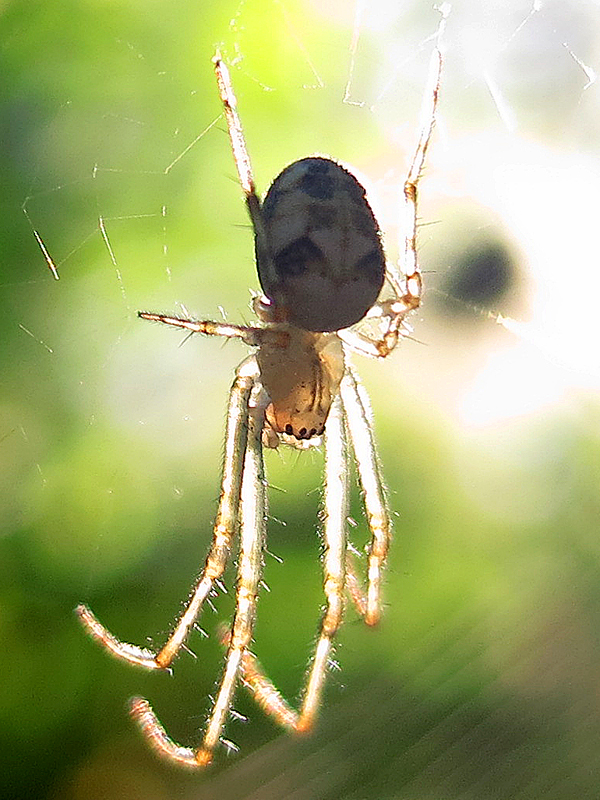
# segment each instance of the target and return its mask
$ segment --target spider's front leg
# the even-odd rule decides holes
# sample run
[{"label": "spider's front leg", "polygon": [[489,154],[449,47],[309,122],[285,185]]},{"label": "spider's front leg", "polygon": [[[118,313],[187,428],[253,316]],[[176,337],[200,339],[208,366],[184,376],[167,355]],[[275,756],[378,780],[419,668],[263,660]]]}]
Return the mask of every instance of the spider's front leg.
[{"label": "spider's front leg", "polygon": [[237,528],[243,467],[248,435],[248,406],[257,375],[256,360],[251,356],[243,362],[238,369],[231,389],[227,417],[224,464],[218,509],[214,525],[213,540],[202,572],[183,611],[165,645],[157,652],[121,641],[105,628],[86,605],[79,605],[76,611],[82,623],[89,634],[113,655],[135,665],[150,669],[164,669],[168,668],[184,643],[214,583],[224,573],[230,550],[232,540]]},{"label": "spider's front leg", "polygon": [[382,572],[387,556],[391,539],[391,523],[373,435],[370,405],[366,393],[349,368],[341,381],[340,391],[351,444],[354,455],[368,523],[371,534],[371,540],[368,549],[367,584],[366,594],[362,588],[362,583],[358,578],[350,551],[347,555],[347,570],[346,587],[356,608],[368,625],[376,625],[381,615],[381,592]]},{"label": "spider's front leg", "polygon": [[221,734],[229,712],[245,654],[250,643],[255,619],[257,598],[262,569],[262,557],[266,520],[266,492],[261,439],[264,420],[264,407],[258,406],[249,408],[247,444],[244,461],[241,493],[240,530],[240,547],[236,596],[236,608],[231,632],[228,638],[228,648],[223,675],[200,747],[195,750],[178,745],[169,737],[147,701],[141,698],[134,698],[131,702],[131,713],[150,743],[158,753],[185,766],[194,768],[207,766],[211,761],[213,753],[220,740]]},{"label": "spider's front leg", "polygon": [[347,546],[348,487],[348,457],[342,404],[338,395],[332,406],[327,419],[325,436],[326,454],[325,465],[323,583],[326,603],[320,626],[319,634],[304,690],[300,712],[293,709],[266,675],[255,656],[247,649],[242,653],[241,670],[244,684],[252,693],[258,704],[282,726],[300,733],[310,730],[314,723],[320,704],[334,638],[341,623],[344,609],[345,561]]}]

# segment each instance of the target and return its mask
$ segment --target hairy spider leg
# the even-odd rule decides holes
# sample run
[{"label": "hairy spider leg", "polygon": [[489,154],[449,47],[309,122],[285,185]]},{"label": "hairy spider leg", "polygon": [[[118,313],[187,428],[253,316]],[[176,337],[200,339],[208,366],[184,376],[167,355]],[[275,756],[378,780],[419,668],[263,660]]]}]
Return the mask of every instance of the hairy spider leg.
[{"label": "hairy spider leg", "polygon": [[[347,369],[342,380],[340,390],[351,446],[353,452],[362,493],[368,525],[371,533],[371,541],[368,549],[366,597],[359,592],[354,569],[348,569],[346,585],[354,604],[369,626],[377,624],[381,615],[381,594],[382,568],[387,558],[391,537],[391,522],[372,429],[371,412],[369,401],[366,393],[350,369]],[[347,562],[352,560],[352,554],[348,551]]]},{"label": "hairy spider leg", "polygon": [[443,31],[446,17],[444,14],[438,30],[436,45],[432,54],[427,88],[421,114],[422,124],[417,144],[410,163],[408,174],[403,186],[402,227],[404,234],[402,254],[398,265],[386,262],[386,277],[393,291],[392,298],[378,301],[366,315],[370,318],[378,317],[384,321],[382,336],[372,336],[351,328],[339,332],[340,338],[355,351],[368,356],[384,358],[393,351],[404,332],[404,318],[420,306],[423,288],[422,275],[418,264],[417,245],[418,219],[418,188],[435,123],[441,81],[442,57],[439,41]]},{"label": "hairy spider leg", "polygon": [[251,641],[256,613],[256,606],[262,569],[262,554],[264,545],[266,516],[266,492],[261,438],[264,421],[264,408],[250,406],[247,410],[247,445],[245,452],[241,493],[240,530],[240,546],[237,573],[236,607],[223,674],[214,704],[209,716],[202,743],[197,750],[180,746],[169,737],[147,701],[142,698],[134,698],[129,706],[131,714],[152,746],[159,754],[188,767],[204,767],[211,762],[214,750],[219,743],[240,674],[243,657]]},{"label": "hairy spider leg", "polygon": [[257,194],[251,163],[240,119],[237,113],[237,101],[228,69],[217,51],[213,61],[220,98],[223,105],[234,161],[247,206],[257,244],[257,249],[263,256],[263,268],[271,281],[276,280],[277,275],[268,255],[269,248],[261,208],[260,200]]},{"label": "hairy spider leg", "polygon": [[294,710],[267,676],[257,658],[247,649],[243,654],[241,666],[244,685],[250,690],[259,706],[283,726],[298,732],[308,732],[313,726],[320,703],[334,639],[342,620],[344,608],[345,570],[345,559],[347,548],[348,488],[348,455],[342,404],[339,395],[334,401],[327,420],[325,438],[325,468],[323,537],[324,541],[323,566],[323,585],[326,603],[320,626],[317,643],[310,664],[299,713]]},{"label": "hairy spider leg", "polygon": [[[103,626],[89,608],[82,604],[77,607],[76,612],[88,633],[113,655],[135,665],[150,669],[164,669],[168,668],[184,643],[200,611],[216,580],[221,577],[226,567],[232,540],[237,528],[242,475],[247,438],[247,418],[250,395],[258,374],[258,369],[254,357],[249,357],[239,366],[230,393],[225,440],[225,451],[219,503],[213,531],[213,540],[203,569],[193,588],[192,593],[168,640],[158,652],[121,641]],[[201,332],[224,336],[241,336],[250,344],[254,343],[253,336],[256,329],[205,322],[193,322],[197,326],[211,326]],[[140,316],[161,321],[189,329],[192,321],[146,314],[141,311]]]}]

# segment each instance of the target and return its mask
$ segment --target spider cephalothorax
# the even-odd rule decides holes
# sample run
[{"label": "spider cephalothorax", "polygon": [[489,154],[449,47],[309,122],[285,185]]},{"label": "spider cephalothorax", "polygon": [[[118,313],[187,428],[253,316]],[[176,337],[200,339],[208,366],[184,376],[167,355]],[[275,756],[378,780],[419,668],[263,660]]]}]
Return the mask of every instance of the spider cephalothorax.
[{"label": "spider cephalothorax", "polygon": [[315,333],[286,325],[281,331],[283,343],[266,341],[260,346],[256,357],[260,372],[261,383],[269,399],[266,411],[266,423],[278,434],[284,434],[303,440],[309,440],[324,433],[326,420],[333,401],[339,392],[339,387],[344,371],[344,358],[342,345],[338,337],[329,334]]},{"label": "spider cephalothorax", "polygon": [[[219,741],[240,677],[262,708],[284,726],[300,732],[311,728],[318,709],[334,638],[341,622],[347,594],[366,623],[373,626],[380,617],[381,572],[387,555],[391,528],[370,425],[369,403],[347,362],[346,349],[384,358],[392,351],[404,330],[404,317],[421,303],[421,280],[416,251],[417,186],[434,125],[442,58],[435,47],[425,120],[403,189],[407,224],[400,268],[385,261],[379,229],[362,185],[349,171],[331,159],[314,156],[292,163],[276,177],[262,204],[257,195],[228,70],[218,54],[213,61],[237,169],[254,230],[258,273],[264,296],[255,300],[258,324],[242,326],[142,312],[138,316],[195,332],[239,339],[258,350],[238,367],[229,398],[222,484],[211,549],[184,610],[164,646],[157,652],[117,640],[83,604],[76,609],[87,631],[115,656],[148,669],[168,669],[187,639],[213,586],[224,572],[234,538],[239,533],[235,616],[228,632],[220,637],[227,648],[225,667],[199,748],[181,747],[169,737],[146,700],[132,699],[130,711],[157,752],[189,768],[208,764]],[[291,708],[268,678],[250,650],[261,571],[266,519],[266,496],[262,448],[284,442],[299,446],[316,444],[325,435],[325,464],[323,526],[323,561],[325,606],[299,712]],[[362,491],[371,540],[367,550],[367,584],[363,591],[347,542],[348,480],[352,453]],[[350,328],[367,315],[376,321],[375,333]],[[389,288],[385,300],[379,297],[385,280]]]}]

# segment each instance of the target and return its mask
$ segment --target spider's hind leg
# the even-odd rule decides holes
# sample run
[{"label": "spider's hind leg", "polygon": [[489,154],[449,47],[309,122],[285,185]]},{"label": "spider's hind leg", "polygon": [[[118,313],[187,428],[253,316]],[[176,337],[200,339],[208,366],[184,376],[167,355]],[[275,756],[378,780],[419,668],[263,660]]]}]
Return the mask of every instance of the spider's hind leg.
[{"label": "spider's hind leg", "polygon": [[380,334],[372,335],[353,328],[341,331],[339,335],[353,349],[365,355],[383,358],[389,355],[407,332],[404,321],[406,317],[420,306],[423,290],[422,274],[418,262],[417,248],[418,216],[418,197],[419,185],[434,130],[441,82],[442,62],[440,43],[449,9],[443,6],[439,9],[442,15],[436,39],[436,45],[432,54],[427,88],[424,95],[419,136],[403,187],[401,228],[403,232],[399,265],[388,262],[386,266],[386,278],[391,291],[390,299],[381,299],[372,307],[367,316],[373,318],[378,317],[382,322]]}]

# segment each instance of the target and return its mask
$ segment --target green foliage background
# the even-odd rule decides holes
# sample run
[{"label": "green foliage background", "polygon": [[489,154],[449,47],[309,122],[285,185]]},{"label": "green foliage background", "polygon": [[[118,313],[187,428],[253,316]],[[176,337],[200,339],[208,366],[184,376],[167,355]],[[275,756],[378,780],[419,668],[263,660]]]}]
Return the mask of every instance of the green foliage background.
[{"label": "green foliage background", "polygon": [[[416,337],[385,363],[358,364],[373,399],[382,464],[398,520],[386,585],[386,614],[378,631],[365,630],[349,608],[318,732],[301,743],[282,735],[241,695],[235,706],[249,721],[231,720],[227,734],[241,749],[201,776],[181,774],[150,754],[124,712],[128,696],[148,696],[171,733],[181,742],[196,742],[222,658],[213,631],[231,611],[231,595],[220,595],[201,621],[210,638],[195,633],[172,676],[144,674],[110,659],[83,635],[71,611],[84,600],[119,637],[140,643],[162,641],[206,553],[216,502],[227,389],[243,348],[176,334],[136,320],[136,309],[171,311],[184,302],[194,316],[249,319],[248,289],[255,286],[251,238],[222,120],[186,149],[220,113],[210,60],[217,44],[230,62],[259,187],[265,187],[283,165],[312,152],[326,152],[355,165],[384,188],[385,219],[395,221],[395,200],[414,138],[437,14],[424,3],[363,6],[349,103],[342,102],[349,73],[354,6],[331,2],[51,2],[7,2],[0,9],[3,188],[0,195],[2,378],[0,405],[0,793],[2,797],[103,798],[475,798],[598,797],[599,769],[600,580],[598,514],[600,503],[600,417],[596,393],[574,388],[544,410],[505,416],[494,429],[471,427],[455,412],[475,373],[511,336],[470,307],[442,306],[432,290],[415,322]],[[535,281],[526,272],[531,246],[491,203],[470,196],[461,181],[473,166],[468,144],[448,167],[451,144],[495,132],[512,143],[527,139],[596,159],[595,87],[583,94],[581,73],[550,31],[568,29],[570,47],[590,64],[598,57],[597,11],[556,3],[529,22],[520,39],[510,36],[529,13],[529,4],[458,3],[448,24],[444,91],[434,147],[424,179],[422,217],[421,251],[430,286],[440,288],[469,249],[488,238],[508,248],[517,276],[499,310],[527,319]],[[284,563],[265,555],[267,590],[261,600],[255,649],[287,696],[296,697],[321,608],[318,519],[321,455],[281,451],[268,456],[272,499],[269,547]],[[488,47],[522,125],[519,131],[506,131],[469,55]],[[354,541],[361,548],[367,538],[358,496],[354,499]],[[59,270],[55,282],[31,230],[37,229]],[[554,55],[564,82],[544,77]],[[503,156],[490,147],[488,181]],[[393,93],[373,102],[388,83]],[[517,381],[504,390],[518,399]],[[99,233],[101,216],[111,248]],[[565,232],[581,242],[583,229]]]}]

